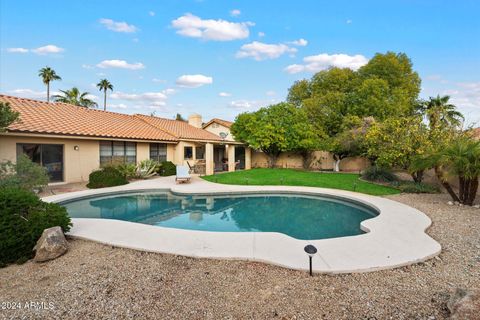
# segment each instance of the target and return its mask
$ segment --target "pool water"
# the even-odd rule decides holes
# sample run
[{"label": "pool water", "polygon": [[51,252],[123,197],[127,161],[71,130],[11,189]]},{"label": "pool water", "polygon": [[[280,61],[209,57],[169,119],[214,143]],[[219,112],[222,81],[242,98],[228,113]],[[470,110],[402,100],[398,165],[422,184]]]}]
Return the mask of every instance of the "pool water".
[{"label": "pool water", "polygon": [[171,228],[207,231],[228,232],[278,232],[298,239],[309,240],[331,238],[358,235],[364,233],[360,228],[361,221],[374,217],[379,214],[372,209],[356,203],[325,197],[302,195],[280,194],[271,194],[188,196],[179,196],[166,191],[162,192],[158,192],[120,194],[80,199],[61,203],[67,210],[70,216],[74,218],[92,218],[115,219]]}]

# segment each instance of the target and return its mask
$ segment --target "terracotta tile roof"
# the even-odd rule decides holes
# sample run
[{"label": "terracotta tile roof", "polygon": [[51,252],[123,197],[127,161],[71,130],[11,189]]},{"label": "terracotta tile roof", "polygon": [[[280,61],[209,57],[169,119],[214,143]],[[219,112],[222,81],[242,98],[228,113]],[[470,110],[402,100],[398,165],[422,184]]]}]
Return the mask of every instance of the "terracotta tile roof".
[{"label": "terracotta tile roof", "polygon": [[163,130],[157,128],[146,123],[135,116],[93,109],[85,108],[63,103],[52,103],[3,95],[0,95],[0,101],[9,103],[12,109],[20,113],[20,120],[10,125],[7,129],[8,132],[15,132],[49,134],[68,135],[94,137],[116,138],[161,141],[179,141],[176,137]]},{"label": "terracotta tile roof", "polygon": [[190,139],[193,140],[218,141],[223,141],[219,136],[209,132],[200,128],[195,127],[187,123],[187,122],[168,119],[151,116],[136,114],[134,116],[159,129],[164,130],[170,134],[175,136],[179,139],[186,140]]},{"label": "terracotta tile roof", "polygon": [[216,118],[213,118],[208,122],[203,125],[203,128],[205,128],[214,122],[224,126],[225,127],[230,128],[233,123],[233,122]]}]

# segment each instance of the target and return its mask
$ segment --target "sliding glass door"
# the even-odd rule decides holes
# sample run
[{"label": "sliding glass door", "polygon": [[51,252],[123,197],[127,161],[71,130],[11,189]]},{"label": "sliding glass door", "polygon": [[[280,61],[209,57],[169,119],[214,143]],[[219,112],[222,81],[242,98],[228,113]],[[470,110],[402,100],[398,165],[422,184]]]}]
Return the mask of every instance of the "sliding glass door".
[{"label": "sliding glass door", "polygon": [[63,149],[64,149],[63,145],[49,144],[17,144],[17,157],[23,154],[27,155],[31,160],[33,162],[43,166],[47,169],[48,174],[50,178],[50,182],[60,182],[64,180],[63,178],[64,164]]}]

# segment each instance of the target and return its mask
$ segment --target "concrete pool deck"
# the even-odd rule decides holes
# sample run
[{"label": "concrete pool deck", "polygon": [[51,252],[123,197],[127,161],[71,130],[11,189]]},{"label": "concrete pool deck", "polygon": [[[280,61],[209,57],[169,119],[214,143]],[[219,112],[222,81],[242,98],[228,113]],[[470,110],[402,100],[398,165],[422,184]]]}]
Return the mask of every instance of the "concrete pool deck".
[{"label": "concrete pool deck", "polygon": [[281,192],[331,196],[343,198],[366,204],[378,210],[380,214],[374,218],[363,221],[360,227],[368,233],[354,236],[317,240],[299,240],[280,233],[260,232],[215,232],[174,229],[118,220],[83,218],[72,218],[73,227],[69,233],[70,236],[116,246],[147,251],[182,255],[194,257],[249,260],[269,263],[293,269],[308,270],[308,259],[303,249],[306,244],[313,244],[318,250],[313,259],[314,272],[333,273],[366,272],[403,266],[426,260],[440,254],[441,245],[425,233],[432,221],[421,211],[389,199],[341,190],[309,187],[269,186],[248,186],[226,185],[208,182],[198,177],[193,177],[191,183],[183,184],[175,184],[174,176],[148,180],[136,181],[126,185],[116,187],[74,192],[45,197],[43,201],[60,202],[85,197],[116,193],[150,190],[169,190],[174,193],[184,195],[271,192]]}]

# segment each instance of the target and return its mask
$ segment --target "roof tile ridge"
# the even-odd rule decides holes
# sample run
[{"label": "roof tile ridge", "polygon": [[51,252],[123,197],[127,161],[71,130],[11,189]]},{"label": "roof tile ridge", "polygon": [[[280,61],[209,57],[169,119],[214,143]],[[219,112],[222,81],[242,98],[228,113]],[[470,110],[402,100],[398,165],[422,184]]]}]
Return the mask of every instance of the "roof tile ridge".
[{"label": "roof tile ridge", "polygon": [[[159,127],[150,123],[144,119],[138,114],[133,114],[131,116],[137,119],[138,119],[151,127],[152,127],[158,130],[163,131],[163,132],[168,134],[177,139],[177,140],[181,138],[180,137],[173,133],[168,130]],[[142,116],[144,116],[143,114]]]}]

